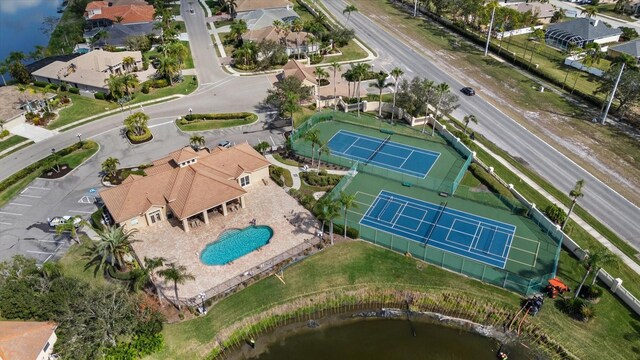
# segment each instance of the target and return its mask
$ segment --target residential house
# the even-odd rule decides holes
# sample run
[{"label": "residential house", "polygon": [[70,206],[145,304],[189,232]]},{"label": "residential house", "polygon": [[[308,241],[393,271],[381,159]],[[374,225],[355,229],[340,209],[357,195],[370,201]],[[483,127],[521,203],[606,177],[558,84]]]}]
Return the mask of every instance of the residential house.
[{"label": "residential house", "polygon": [[299,32],[287,31],[279,31],[273,26],[269,26],[264,28],[248,31],[242,35],[243,41],[252,41],[258,43],[265,40],[271,40],[285,45],[287,56],[302,54],[307,55],[317,53],[320,49],[319,43],[315,42],[312,34],[303,31]]},{"label": "residential house", "polygon": [[293,76],[301,80],[303,85],[307,86],[312,88],[312,96],[316,97],[318,94],[318,82],[314,72],[315,68],[306,66],[302,62],[292,59],[283,66],[283,72],[278,76],[278,80],[281,80],[286,77]]},{"label": "residential house", "polygon": [[[93,49],[103,49],[108,46],[118,49],[127,49],[127,39],[134,36],[150,36],[157,38],[161,36],[162,30],[156,26],[156,22],[146,22],[148,23],[126,24],[119,24],[115,23],[107,27],[91,29],[90,31],[85,32],[84,36],[87,43],[92,43]],[[98,35],[98,40],[93,41],[91,40]]]},{"label": "residential house", "polygon": [[126,24],[150,23],[154,20],[155,8],[143,1],[133,0],[127,0],[115,1],[92,1],[86,5],[84,16],[88,28],[99,28],[112,25],[113,23]]},{"label": "residential house", "polygon": [[640,0],[636,0],[628,3],[625,7],[625,11],[626,13],[636,17],[640,16]]},{"label": "residential house", "polygon": [[636,59],[636,64],[640,66],[640,40],[635,40],[623,44],[612,46],[608,48],[608,55],[611,57],[617,57],[621,54],[625,54],[629,55],[635,59]]},{"label": "residential house", "polygon": [[519,2],[517,3],[511,3],[503,4],[503,6],[508,7],[515,10],[520,13],[525,13],[529,11],[536,16],[540,24],[548,24],[553,16],[555,9],[553,5],[548,3],[530,2]]},{"label": "residential house", "polygon": [[605,44],[618,42],[622,31],[617,28],[613,28],[598,19],[582,18],[575,19],[549,25],[545,34],[546,43],[551,46],[556,47],[564,50],[570,43],[582,47],[589,43]]},{"label": "residential house", "polygon": [[[104,81],[112,74],[122,74],[142,68],[142,55],[140,51],[109,52],[101,50],[95,50],[77,57],[69,61],[56,61],[36,71],[31,74],[34,80],[58,84],[67,84],[68,86],[75,87],[83,91],[95,93],[99,92],[107,94],[110,91]],[[126,68],[122,61],[128,57],[133,58],[135,62],[130,68]]]},{"label": "residential house", "polygon": [[56,97],[56,93],[48,93],[44,94],[40,92],[35,92],[30,89],[26,88],[22,91],[17,87],[12,85],[0,87],[0,119],[3,123],[4,128],[9,129],[26,121],[25,114],[29,112],[40,112],[46,110],[46,102]]},{"label": "residential house", "polygon": [[53,353],[53,348],[57,338],[55,332],[57,325],[53,323],[49,322],[15,321],[0,321],[0,360],[48,360]]},{"label": "residential house", "polygon": [[236,20],[243,20],[247,25],[248,30],[254,30],[264,28],[272,25],[275,20],[278,20],[288,24],[292,23],[295,19],[299,19],[298,14],[291,8],[278,8],[276,9],[261,9],[253,11],[249,11],[241,13],[236,16]]},{"label": "residential house", "polygon": [[238,15],[242,13],[256,10],[265,9],[289,9],[293,7],[290,1],[284,0],[237,0],[235,10]]},{"label": "residential house", "polygon": [[190,228],[189,221],[193,219],[200,219],[207,225],[209,221],[208,212],[219,211],[226,217],[230,208],[246,207],[244,196],[247,192],[247,188],[259,183],[269,177],[269,161],[246,143],[229,148],[217,147],[211,150],[206,148],[198,150],[187,147],[177,150],[162,158],[153,162],[153,166],[145,169],[146,176],[131,175],[118,186],[101,191],[100,195],[109,213],[116,224],[129,228],[145,228],[173,217],[181,222],[184,230],[188,232]]}]

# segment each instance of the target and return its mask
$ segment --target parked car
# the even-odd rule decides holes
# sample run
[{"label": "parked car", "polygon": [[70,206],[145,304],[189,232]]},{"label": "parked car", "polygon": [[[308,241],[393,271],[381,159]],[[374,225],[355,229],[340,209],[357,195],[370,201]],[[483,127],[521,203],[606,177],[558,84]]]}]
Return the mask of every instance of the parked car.
[{"label": "parked car", "polygon": [[[47,218],[47,219],[49,226],[54,227],[64,224],[71,220],[72,216],[58,216],[51,218]],[[73,221],[73,223],[75,227],[79,227],[82,220],[80,217],[75,217]]]},{"label": "parked car", "polygon": [[461,89],[461,91],[462,93],[468,96],[474,96],[475,94],[475,90],[473,88],[469,87],[465,87]]},{"label": "parked car", "polygon": [[226,148],[230,148],[231,146],[231,142],[229,141],[223,141],[218,144],[218,146]]}]

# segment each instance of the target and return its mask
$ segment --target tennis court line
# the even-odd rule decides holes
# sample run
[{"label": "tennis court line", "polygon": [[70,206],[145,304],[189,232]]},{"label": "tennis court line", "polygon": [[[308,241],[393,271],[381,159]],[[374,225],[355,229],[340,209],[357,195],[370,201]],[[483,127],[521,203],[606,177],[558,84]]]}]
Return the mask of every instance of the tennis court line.
[{"label": "tennis court line", "polygon": [[[396,147],[404,149],[410,149],[422,153],[426,155],[429,154],[434,156],[438,155],[439,157],[440,153],[433,151],[420,148],[410,145],[394,142],[389,145]],[[383,139],[363,134],[356,133],[351,131],[347,130],[340,129],[328,142],[329,142],[337,135],[341,133],[346,134],[352,137],[356,137],[376,141],[381,143]],[[401,136],[403,134],[396,134]]]},{"label": "tennis court line", "polygon": [[[368,159],[357,155],[349,154],[337,151],[333,152],[334,155],[343,157],[351,160],[355,159],[361,162],[377,165],[387,170],[406,175],[409,175],[424,179],[433,167],[434,162],[429,170],[426,174],[413,171],[413,170],[399,168],[391,164],[374,160],[366,160]],[[370,150],[372,149],[364,148],[363,149]],[[382,153],[388,155],[390,154]]]}]

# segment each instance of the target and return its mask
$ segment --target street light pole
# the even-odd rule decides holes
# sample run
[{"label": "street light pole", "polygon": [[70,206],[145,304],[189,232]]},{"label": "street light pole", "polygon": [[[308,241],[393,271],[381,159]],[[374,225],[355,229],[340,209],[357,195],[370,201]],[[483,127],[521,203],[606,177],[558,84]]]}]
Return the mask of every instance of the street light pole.
[{"label": "street light pole", "polygon": [[619,73],[617,78],[609,100],[605,111],[603,115],[601,120],[601,124],[604,125],[606,121],[610,107],[614,98],[623,72],[626,64],[623,62]]},{"label": "street light pole", "polygon": [[82,134],[81,133],[77,133],[76,137],[77,136],[80,144],[81,142],[82,144],[82,140],[81,138]]},{"label": "street light pole", "polygon": [[413,17],[416,17],[417,13],[417,10],[418,0],[414,0],[414,6]]},{"label": "street light pole", "polygon": [[484,54],[484,56],[487,56],[490,42],[492,28],[494,20],[496,6],[494,4],[491,17],[491,20],[488,31],[486,44]]}]

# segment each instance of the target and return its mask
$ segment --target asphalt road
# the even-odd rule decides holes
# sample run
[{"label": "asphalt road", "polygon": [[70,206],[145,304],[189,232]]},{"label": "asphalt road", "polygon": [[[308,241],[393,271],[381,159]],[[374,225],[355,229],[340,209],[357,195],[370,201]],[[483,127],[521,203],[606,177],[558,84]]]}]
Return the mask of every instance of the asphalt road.
[{"label": "asphalt road", "polygon": [[[579,203],[598,219],[607,225],[636,248],[640,250],[640,209],[595,177],[483,99],[483,94],[468,98],[460,93],[460,111],[464,114],[474,114],[481,120],[473,128],[516,158],[522,158],[536,171],[561,191],[568,193],[578,179],[585,179],[587,184],[584,197]],[[373,63],[388,70],[396,66],[406,70],[406,78],[420,75],[439,82],[447,82],[454,91],[470,84],[464,80],[456,78],[441,69],[428,59],[438,54],[417,51],[389,33],[372,20],[359,13],[351,13],[349,26],[354,28],[358,37],[378,52],[379,58]],[[324,4],[335,17],[344,23],[345,18],[341,13],[347,3],[342,0],[324,0]]]}]

